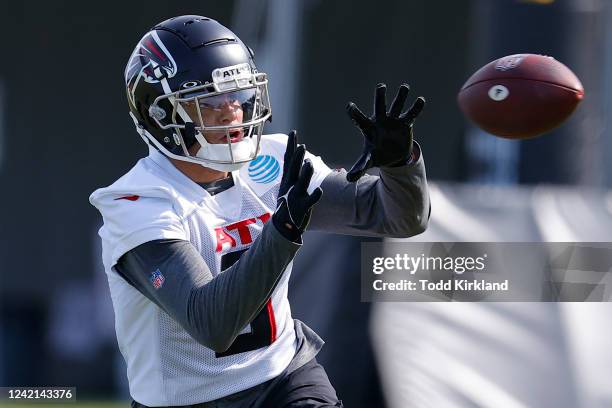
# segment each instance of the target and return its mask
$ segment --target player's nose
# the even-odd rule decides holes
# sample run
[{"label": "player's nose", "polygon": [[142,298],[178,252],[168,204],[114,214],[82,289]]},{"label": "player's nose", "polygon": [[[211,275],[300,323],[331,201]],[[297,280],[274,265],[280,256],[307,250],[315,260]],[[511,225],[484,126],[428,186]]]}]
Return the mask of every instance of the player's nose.
[{"label": "player's nose", "polygon": [[237,114],[237,110],[234,105],[231,101],[225,101],[220,107],[220,119],[223,124],[227,124],[230,123],[236,119]]}]

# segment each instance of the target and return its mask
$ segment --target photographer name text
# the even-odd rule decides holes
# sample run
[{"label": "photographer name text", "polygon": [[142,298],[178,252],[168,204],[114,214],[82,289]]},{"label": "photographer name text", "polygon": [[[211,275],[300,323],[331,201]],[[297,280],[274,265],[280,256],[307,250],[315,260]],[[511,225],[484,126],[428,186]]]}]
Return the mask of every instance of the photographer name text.
[{"label": "photographer name text", "polygon": [[489,282],[483,279],[475,279],[471,280],[465,279],[452,279],[433,281],[422,279],[414,281],[404,279],[396,282],[385,282],[382,280],[378,279],[373,281],[373,289],[376,291],[507,291],[509,288],[509,282],[506,280],[499,282]]}]

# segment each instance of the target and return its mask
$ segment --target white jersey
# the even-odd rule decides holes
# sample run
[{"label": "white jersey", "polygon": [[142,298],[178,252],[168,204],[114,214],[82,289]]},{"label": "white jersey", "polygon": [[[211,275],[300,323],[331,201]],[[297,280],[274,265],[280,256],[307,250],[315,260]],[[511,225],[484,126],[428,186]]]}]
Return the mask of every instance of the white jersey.
[{"label": "white jersey", "polygon": [[[102,239],[103,260],[109,283],[115,314],[116,332],[120,350],[125,358],[131,396],[137,401],[148,406],[189,405],[217,399],[249,388],[276,377],[285,369],[295,354],[296,340],[287,292],[292,263],[287,266],[266,307],[262,311],[266,317],[254,320],[266,325],[271,334],[269,345],[242,352],[221,356],[196,341],[173,319],[116,273],[113,268],[122,255],[141,244],[157,239],[177,239],[189,241],[196,247],[215,277],[238,258],[230,254],[248,248],[257,237],[274,211],[281,178],[287,135],[262,135],[260,155],[254,160],[233,173],[235,186],[213,196],[176,169],[165,156],[152,148],[148,157],[142,159],[126,174],[109,187],[97,190],[90,197],[91,203],[98,208],[105,222],[99,233]],[[313,163],[314,172],[308,192],[315,189],[331,171],[320,158],[306,153]],[[237,341],[253,329],[249,326],[244,329]]]}]

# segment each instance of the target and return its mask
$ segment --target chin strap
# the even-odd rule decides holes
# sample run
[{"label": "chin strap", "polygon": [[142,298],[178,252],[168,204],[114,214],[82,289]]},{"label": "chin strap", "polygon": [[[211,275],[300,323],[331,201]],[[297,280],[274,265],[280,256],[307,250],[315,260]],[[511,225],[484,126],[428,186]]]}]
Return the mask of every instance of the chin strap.
[{"label": "chin strap", "polygon": [[186,148],[189,149],[195,144],[197,138],[196,137],[196,133],[195,124],[192,122],[186,122],[185,125],[183,139]]}]

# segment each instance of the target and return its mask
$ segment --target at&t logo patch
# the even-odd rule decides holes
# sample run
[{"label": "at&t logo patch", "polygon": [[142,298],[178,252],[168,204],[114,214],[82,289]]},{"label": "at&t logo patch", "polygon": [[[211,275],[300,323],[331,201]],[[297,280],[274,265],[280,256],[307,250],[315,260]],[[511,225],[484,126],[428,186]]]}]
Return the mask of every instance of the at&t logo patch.
[{"label": "at&t logo patch", "polygon": [[259,156],[249,164],[248,173],[249,177],[256,183],[265,184],[269,183],[275,180],[280,173],[280,165],[277,159],[269,155],[263,155]]}]

